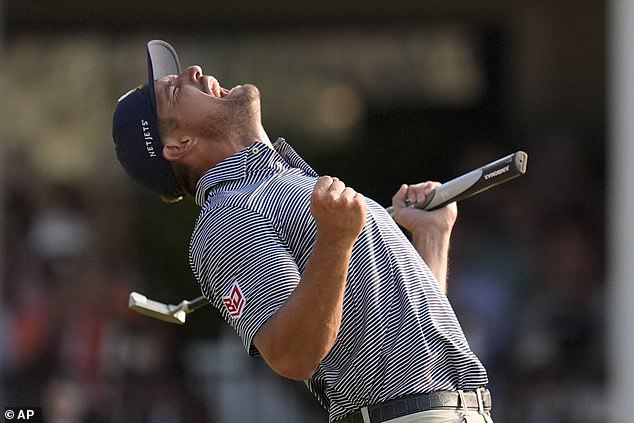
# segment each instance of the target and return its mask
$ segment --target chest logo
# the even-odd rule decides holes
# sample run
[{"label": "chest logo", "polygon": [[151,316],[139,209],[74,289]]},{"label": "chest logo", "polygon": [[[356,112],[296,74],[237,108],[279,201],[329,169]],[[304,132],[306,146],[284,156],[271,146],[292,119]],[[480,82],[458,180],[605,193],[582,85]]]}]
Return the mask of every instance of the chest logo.
[{"label": "chest logo", "polygon": [[235,319],[240,317],[244,308],[245,304],[245,299],[243,294],[238,284],[238,282],[234,282],[232,287],[228,296],[224,296],[222,300],[228,312],[229,316]]}]

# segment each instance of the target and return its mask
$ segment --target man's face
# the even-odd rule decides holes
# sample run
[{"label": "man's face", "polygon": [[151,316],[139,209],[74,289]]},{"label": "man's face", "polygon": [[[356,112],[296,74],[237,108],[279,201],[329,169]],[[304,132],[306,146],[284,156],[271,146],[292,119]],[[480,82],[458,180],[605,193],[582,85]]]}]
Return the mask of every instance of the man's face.
[{"label": "man's face", "polygon": [[171,135],[180,136],[185,131],[197,136],[208,137],[224,136],[232,132],[243,131],[247,127],[254,124],[254,115],[259,121],[259,92],[254,85],[239,85],[229,90],[221,87],[217,80],[212,76],[204,75],[201,68],[197,66],[191,66],[179,75],[168,76],[155,82],[155,90],[159,121],[168,119],[178,122],[177,127],[171,132],[182,131]]}]

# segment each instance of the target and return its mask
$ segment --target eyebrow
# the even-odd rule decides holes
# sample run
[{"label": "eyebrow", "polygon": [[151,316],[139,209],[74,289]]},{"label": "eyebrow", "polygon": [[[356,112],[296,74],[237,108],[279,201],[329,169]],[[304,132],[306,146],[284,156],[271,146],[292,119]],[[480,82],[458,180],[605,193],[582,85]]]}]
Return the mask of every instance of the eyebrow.
[{"label": "eyebrow", "polygon": [[[165,82],[164,84],[162,80],[156,80],[155,83],[156,105],[157,109],[157,115],[158,113],[159,104],[163,102],[163,107],[169,103],[169,89],[170,85],[169,82]],[[163,83],[163,87],[157,89],[156,85],[160,84],[158,83]]]},{"label": "eyebrow", "polygon": [[172,78],[168,78],[167,82],[164,85],[164,86],[163,90],[166,97],[170,96],[169,95],[169,88],[171,85]]},{"label": "eyebrow", "polygon": [[[160,91],[165,98],[169,98],[169,88],[171,85],[171,83],[172,79],[168,79],[164,84]],[[155,84],[162,82],[162,80],[158,80],[154,82],[156,83]],[[158,93],[158,89],[156,92]]]}]

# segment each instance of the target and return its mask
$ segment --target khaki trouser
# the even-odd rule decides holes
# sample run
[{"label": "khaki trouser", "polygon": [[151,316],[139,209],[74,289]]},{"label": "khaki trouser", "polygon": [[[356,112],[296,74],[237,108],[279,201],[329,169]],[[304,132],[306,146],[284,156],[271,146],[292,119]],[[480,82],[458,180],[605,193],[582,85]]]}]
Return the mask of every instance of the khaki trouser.
[{"label": "khaki trouser", "polygon": [[409,415],[386,421],[383,423],[493,423],[489,411],[483,411],[482,414],[477,410],[467,410],[466,413],[462,410],[431,410]]}]

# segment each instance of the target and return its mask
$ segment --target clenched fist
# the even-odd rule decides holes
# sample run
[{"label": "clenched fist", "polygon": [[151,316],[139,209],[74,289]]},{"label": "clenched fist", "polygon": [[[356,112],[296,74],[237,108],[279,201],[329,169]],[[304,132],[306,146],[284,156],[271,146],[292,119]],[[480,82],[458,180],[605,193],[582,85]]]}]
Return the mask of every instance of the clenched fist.
[{"label": "clenched fist", "polygon": [[311,212],[316,221],[318,237],[327,238],[333,242],[354,243],[359,235],[365,224],[367,208],[364,196],[346,185],[336,177],[324,176],[318,179],[314,187],[311,198]]}]

